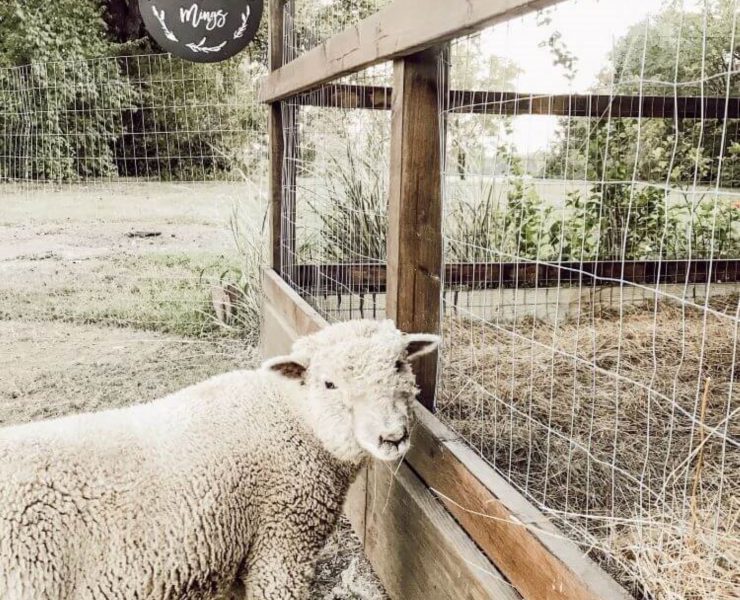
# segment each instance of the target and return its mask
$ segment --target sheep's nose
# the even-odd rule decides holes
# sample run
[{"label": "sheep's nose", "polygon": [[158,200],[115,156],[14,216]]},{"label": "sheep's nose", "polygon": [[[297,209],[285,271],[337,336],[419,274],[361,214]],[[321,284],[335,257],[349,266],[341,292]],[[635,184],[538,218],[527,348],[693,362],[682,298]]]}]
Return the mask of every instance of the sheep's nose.
[{"label": "sheep's nose", "polygon": [[407,426],[403,426],[392,432],[389,432],[379,437],[380,444],[390,444],[397,447],[409,437]]}]

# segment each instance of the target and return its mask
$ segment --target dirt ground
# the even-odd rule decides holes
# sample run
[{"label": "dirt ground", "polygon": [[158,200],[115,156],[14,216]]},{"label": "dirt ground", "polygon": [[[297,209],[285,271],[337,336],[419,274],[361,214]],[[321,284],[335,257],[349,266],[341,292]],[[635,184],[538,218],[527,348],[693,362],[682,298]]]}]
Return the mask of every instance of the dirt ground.
[{"label": "dirt ground", "polygon": [[[260,358],[254,346],[257,332],[226,329],[213,318],[209,304],[210,285],[241,264],[231,226],[233,218],[248,219],[257,229],[264,216],[259,195],[250,184],[140,184],[71,186],[54,189],[0,186],[0,426],[151,400],[220,372],[256,365]],[[345,521],[319,558],[317,583],[312,598],[328,600],[381,600],[386,597]]]}]

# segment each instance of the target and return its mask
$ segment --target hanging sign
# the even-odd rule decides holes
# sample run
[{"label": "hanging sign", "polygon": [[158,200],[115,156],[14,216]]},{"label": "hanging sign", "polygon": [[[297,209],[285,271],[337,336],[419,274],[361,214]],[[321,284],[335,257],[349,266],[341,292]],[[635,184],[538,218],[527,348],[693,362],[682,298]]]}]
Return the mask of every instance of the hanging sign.
[{"label": "hanging sign", "polygon": [[264,0],[139,0],[139,6],[144,23],[149,33],[163,49],[179,57],[196,62],[218,62],[230,58],[246,47],[255,37],[261,20]]}]

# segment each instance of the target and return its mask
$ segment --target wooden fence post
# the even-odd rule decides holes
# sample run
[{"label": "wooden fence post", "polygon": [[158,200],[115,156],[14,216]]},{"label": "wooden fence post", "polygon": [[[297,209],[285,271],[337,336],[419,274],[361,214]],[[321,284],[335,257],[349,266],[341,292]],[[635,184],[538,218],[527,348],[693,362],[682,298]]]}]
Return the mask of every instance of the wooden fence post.
[{"label": "wooden fence post", "polygon": [[[280,274],[282,270],[281,245],[281,238],[283,195],[283,188],[282,171],[285,152],[283,128],[282,108],[280,100],[269,104],[270,111],[268,129],[269,137],[270,173],[269,184],[271,267]],[[283,18],[284,0],[270,0],[269,11],[269,71],[275,71],[283,65],[283,45],[284,31]]]},{"label": "wooden fence post", "polygon": [[[295,218],[298,148],[297,130],[298,106],[294,101],[278,101],[270,103],[269,132],[270,160],[270,193],[271,266],[275,271],[290,279],[293,272],[295,241]],[[287,28],[285,22],[286,0],[271,0],[269,14],[269,37],[270,71],[274,71],[295,58],[292,52],[285,54],[285,39],[292,42],[291,35],[292,19]],[[293,3],[287,5],[293,10]]]},{"label": "wooden fence post", "polygon": [[[394,61],[394,79],[392,103],[390,191],[388,217],[387,313],[402,331],[433,333],[439,332],[441,293],[442,253],[441,218],[442,212],[439,98],[439,75],[443,52],[441,48],[432,48]],[[415,367],[421,392],[419,400],[428,410],[433,410],[437,362],[436,354],[422,358]]]}]

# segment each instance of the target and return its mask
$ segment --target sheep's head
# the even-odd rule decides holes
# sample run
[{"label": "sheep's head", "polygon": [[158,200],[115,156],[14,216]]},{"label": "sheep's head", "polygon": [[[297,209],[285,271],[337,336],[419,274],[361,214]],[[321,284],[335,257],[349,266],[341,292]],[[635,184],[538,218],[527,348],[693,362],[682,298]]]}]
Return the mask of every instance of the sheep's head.
[{"label": "sheep's head", "polygon": [[296,383],[299,410],[313,430],[331,452],[341,460],[358,461],[368,454],[382,460],[395,460],[408,450],[411,424],[411,405],[418,392],[410,361],[435,350],[439,342],[438,336],[427,334],[405,334],[399,331],[391,321],[356,320],[333,325],[296,341],[290,355],[274,358],[263,364],[265,368]]}]

